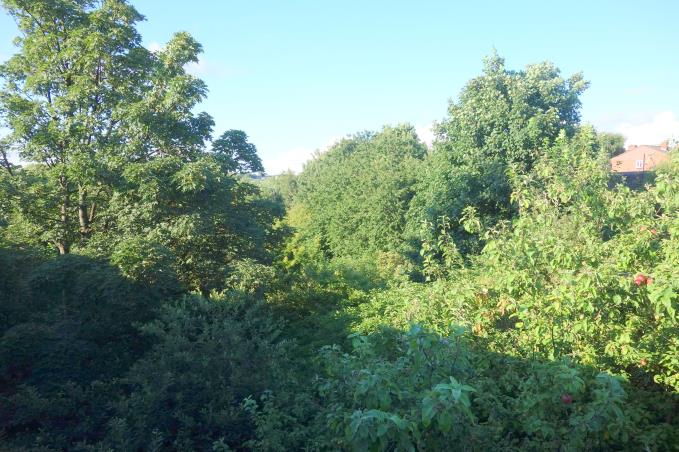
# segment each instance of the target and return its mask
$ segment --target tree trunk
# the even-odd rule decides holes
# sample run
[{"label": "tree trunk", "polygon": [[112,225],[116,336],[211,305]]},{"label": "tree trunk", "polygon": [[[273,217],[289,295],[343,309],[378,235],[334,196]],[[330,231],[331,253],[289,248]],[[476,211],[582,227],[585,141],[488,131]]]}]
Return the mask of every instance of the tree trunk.
[{"label": "tree trunk", "polygon": [[70,252],[70,244],[68,240],[69,217],[70,199],[70,194],[68,188],[68,182],[65,176],[60,176],[60,182],[62,190],[62,202],[60,212],[61,231],[60,236],[56,242],[56,245],[60,255],[64,255]]},{"label": "tree trunk", "polygon": [[70,246],[64,239],[56,244],[58,250],[60,255],[64,255],[69,253],[70,251]]},{"label": "tree trunk", "polygon": [[79,185],[78,210],[80,232],[81,236],[85,238],[89,237],[91,230],[91,217],[94,213],[94,205],[92,206],[92,210],[88,214],[87,201],[87,192],[85,187]]}]

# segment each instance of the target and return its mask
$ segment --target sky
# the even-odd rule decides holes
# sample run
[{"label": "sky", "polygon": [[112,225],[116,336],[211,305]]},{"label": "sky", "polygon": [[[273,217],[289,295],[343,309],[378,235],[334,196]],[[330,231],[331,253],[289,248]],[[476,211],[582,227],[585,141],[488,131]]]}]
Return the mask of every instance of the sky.
[{"label": "sky", "polygon": [[[624,133],[629,144],[656,144],[671,136],[679,137],[679,0],[615,1],[575,1],[565,2],[508,0],[442,1],[356,1],[290,0],[286,1],[132,0],[132,4],[147,18],[138,27],[147,48],[160,48],[176,31],[188,31],[205,47],[200,61],[187,69],[207,82],[210,94],[199,107],[215,119],[215,136],[230,128],[244,130],[256,146],[269,174],[277,174],[289,168],[298,171],[315,150],[322,150],[344,136],[366,130],[378,130],[385,124],[412,123],[425,141],[431,141],[431,123],[444,119],[450,99],[454,100],[467,81],[481,73],[483,57],[496,49],[511,70],[546,60],[557,64],[565,78],[581,70],[592,85],[582,97],[582,120],[603,131]],[[0,60],[6,59],[14,50],[15,22],[5,13],[0,11]]]}]

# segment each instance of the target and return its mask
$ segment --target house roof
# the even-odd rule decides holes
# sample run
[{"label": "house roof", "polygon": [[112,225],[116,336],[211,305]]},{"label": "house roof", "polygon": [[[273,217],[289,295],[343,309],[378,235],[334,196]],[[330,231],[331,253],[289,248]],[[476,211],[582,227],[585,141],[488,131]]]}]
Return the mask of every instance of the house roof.
[{"label": "house roof", "polygon": [[667,145],[663,144],[664,145],[631,145],[626,148],[625,152],[634,151],[634,150],[641,151],[658,151],[666,153],[670,151]]},{"label": "house roof", "polygon": [[658,165],[669,158],[667,147],[664,143],[658,146],[650,145],[636,145],[628,146],[627,150],[621,154],[615,156],[610,159],[611,168],[612,172],[629,173],[651,171]]}]

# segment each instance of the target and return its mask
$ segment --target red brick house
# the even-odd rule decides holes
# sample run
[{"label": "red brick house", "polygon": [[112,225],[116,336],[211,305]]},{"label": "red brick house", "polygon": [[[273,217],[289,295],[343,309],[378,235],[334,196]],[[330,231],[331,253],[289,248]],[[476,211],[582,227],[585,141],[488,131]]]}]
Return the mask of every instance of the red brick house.
[{"label": "red brick house", "polygon": [[619,173],[641,173],[654,170],[660,164],[670,159],[668,142],[663,142],[660,146],[644,145],[632,145],[628,146],[625,152],[610,159],[611,171]]}]

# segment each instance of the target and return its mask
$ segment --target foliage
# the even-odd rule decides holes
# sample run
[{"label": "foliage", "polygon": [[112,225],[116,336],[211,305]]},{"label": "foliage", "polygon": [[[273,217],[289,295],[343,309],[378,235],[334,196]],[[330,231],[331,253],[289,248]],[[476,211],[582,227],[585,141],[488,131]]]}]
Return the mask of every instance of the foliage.
[{"label": "foliage", "polygon": [[354,335],[352,354],[344,354],[336,347],[327,347],[322,353],[328,376],[318,382],[318,390],[329,412],[325,415],[335,447],[350,450],[381,450],[490,449],[572,449],[576,450],[643,447],[643,441],[633,433],[645,423],[632,421],[637,414],[629,411],[625,404],[627,396],[619,380],[596,370],[573,365],[567,361],[553,362],[524,361],[495,355],[470,346],[464,329],[452,329],[442,336],[415,326],[405,334],[387,337]]},{"label": "foliage", "polygon": [[297,231],[294,253],[310,252],[321,255],[327,259],[367,256],[375,262],[380,252],[400,252],[406,248],[404,233],[406,216],[412,196],[416,170],[426,153],[426,147],[420,142],[412,126],[403,125],[395,127],[385,127],[379,134],[363,133],[343,140],[308,163],[297,181],[297,194],[292,210],[298,212],[290,215],[290,223]]},{"label": "foliage", "polygon": [[[645,380],[649,378],[677,389],[676,380],[679,370],[676,361],[677,310],[676,235],[676,175],[661,175],[656,188],[636,194],[621,186],[609,191],[604,155],[598,160],[587,157],[592,147],[585,144],[586,134],[569,143],[561,142],[540,162],[532,176],[523,178],[514,196],[524,212],[509,231],[502,232],[487,245],[481,258],[482,268],[493,280],[480,277],[478,283],[491,294],[483,303],[488,318],[478,326],[483,329],[504,318],[512,319],[515,328],[497,332],[503,342],[514,349],[538,352],[548,357],[572,356],[580,362]],[[634,282],[638,273],[647,277],[642,284]]]},{"label": "foliage", "polygon": [[28,169],[17,168],[11,172],[12,186],[11,196],[14,221],[45,244],[65,254],[87,240],[93,232],[105,227],[98,214],[105,207],[120,175],[122,165],[169,155],[189,158],[201,149],[211,130],[213,120],[206,114],[193,115],[192,109],[204,98],[206,87],[202,82],[184,71],[183,65],[196,60],[201,46],[185,33],[177,33],[162,51],[152,53],[143,47],[134,25],[143,17],[123,0],[113,0],[99,3],[63,1],[23,1],[7,0],[2,2],[9,13],[17,19],[21,35],[17,40],[18,52],[0,67],[0,75],[5,81],[0,94],[1,120],[11,131],[2,146],[16,150],[23,160],[38,164]]},{"label": "foliage", "polygon": [[213,142],[211,151],[219,162],[221,167],[227,172],[234,173],[244,173],[263,172],[264,169],[260,159],[257,154],[256,148],[253,144],[248,142],[248,138],[244,131],[236,130],[228,130]]},{"label": "foliage", "polygon": [[[135,26],[143,17],[124,0],[1,1],[19,25],[18,52],[0,67],[0,119],[10,134],[0,141],[0,441],[10,450],[669,450],[678,443],[679,371],[679,157],[674,157],[641,187],[631,190],[609,174],[608,160],[622,145],[622,137],[579,126],[579,94],[588,86],[579,73],[564,81],[556,67],[546,62],[512,72],[495,53],[486,60],[483,74],[469,82],[437,128],[437,140],[430,152],[408,124],[350,136],[314,158],[299,176],[289,173],[253,182],[250,173],[264,172],[256,149],[242,130],[228,130],[205,148],[213,127],[210,116],[193,113],[207,87],[183,69],[202,49],[187,33],[178,33],[157,53],[143,48]],[[10,165],[8,152],[18,152],[26,164]]]},{"label": "foliage", "polygon": [[281,200],[285,207],[289,209],[292,205],[294,200],[297,195],[297,189],[298,175],[289,170],[278,175],[271,176],[264,179],[260,182],[260,187],[268,196],[275,197]]},{"label": "foliage", "polygon": [[598,136],[599,145],[605,154],[609,156],[609,157],[613,157],[622,153],[626,150],[624,146],[625,140],[624,136],[620,134],[610,133],[599,133]]},{"label": "foliage", "polygon": [[159,158],[149,162],[128,165],[124,171],[121,185],[111,198],[109,207],[100,214],[107,221],[107,231],[93,235],[87,252],[99,256],[108,256],[130,276],[142,280],[165,278],[167,273],[176,275],[185,287],[208,294],[212,289],[223,290],[232,262],[248,258],[270,263],[272,253],[286,231],[275,229],[275,219],[283,215],[282,205],[260,196],[257,187],[244,180],[228,175],[229,169],[221,166],[221,161],[211,155],[206,155],[195,161],[186,163],[175,157]]},{"label": "foliage", "polygon": [[[520,210],[519,217],[510,225],[485,232],[488,241],[481,255],[465,268],[451,268],[445,278],[428,285],[410,285],[374,293],[370,302],[356,308],[358,321],[355,326],[360,331],[378,331],[386,324],[405,329],[410,322],[423,322],[442,334],[451,320],[466,325],[484,347],[505,356],[518,356],[525,360],[568,360],[619,376],[628,381],[625,418],[643,422],[656,418],[660,424],[623,428],[623,434],[631,438],[636,427],[643,442],[660,446],[671,442],[668,436],[675,427],[672,414],[678,406],[676,379],[679,374],[676,339],[679,329],[676,314],[679,290],[676,286],[677,250],[677,159],[659,174],[657,185],[646,191],[634,192],[623,186],[609,188],[606,152],[598,148],[593,131],[585,129],[570,140],[563,136],[537,161],[532,174],[516,176],[514,197]],[[537,387],[532,391],[538,394],[543,390]]]},{"label": "foliage", "polygon": [[451,101],[447,118],[436,127],[437,139],[431,156],[421,170],[416,193],[411,205],[408,230],[411,237],[419,237],[421,222],[426,221],[435,224],[440,217],[448,218],[454,228],[451,233],[463,254],[479,251],[479,244],[476,235],[468,233],[458,226],[466,207],[473,206],[483,222],[490,225],[513,216],[516,212],[510,202],[511,187],[508,174],[511,167],[520,172],[529,171],[540,154],[563,130],[569,136],[574,133],[579,121],[579,95],[588,87],[581,74],[575,74],[565,81],[561,76],[559,70],[550,63],[531,64],[522,71],[512,71],[505,68],[504,60],[494,53],[484,60],[484,74],[470,81],[462,91],[457,102]]},{"label": "foliage", "polygon": [[130,392],[117,402],[114,416],[108,422],[109,431],[105,444],[117,450],[135,450],[144,449],[153,443],[164,449],[183,450],[206,450],[220,443],[236,449],[251,435],[253,427],[241,401],[251,395],[258,397],[266,390],[275,390],[284,374],[289,344],[279,339],[280,323],[272,319],[264,305],[242,300],[214,299],[209,300],[193,296],[165,306],[158,320],[144,326],[143,332],[153,338],[155,344],[151,352],[137,362],[122,382]]},{"label": "foliage", "polygon": [[[0,421],[7,437],[17,445],[60,445],[64,447],[101,434],[107,414],[106,406],[117,394],[110,384],[113,378],[120,377],[147,349],[149,344],[138,332],[136,323],[150,320],[158,306],[159,298],[167,295],[164,288],[137,285],[120,276],[115,269],[103,263],[73,255],[51,260],[31,268],[18,266],[29,260],[30,256],[9,256],[10,266],[1,268],[3,278],[15,282],[16,297],[3,298],[2,309],[12,315],[3,321],[0,344]],[[20,269],[24,271],[12,277],[12,272]]]}]

